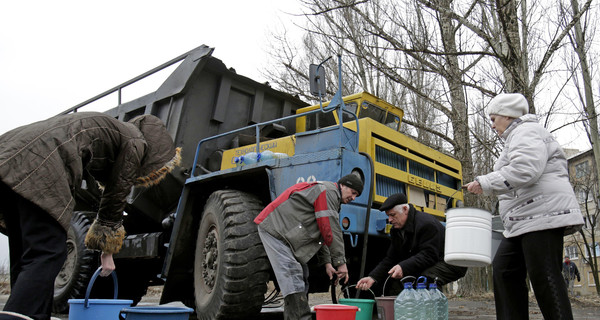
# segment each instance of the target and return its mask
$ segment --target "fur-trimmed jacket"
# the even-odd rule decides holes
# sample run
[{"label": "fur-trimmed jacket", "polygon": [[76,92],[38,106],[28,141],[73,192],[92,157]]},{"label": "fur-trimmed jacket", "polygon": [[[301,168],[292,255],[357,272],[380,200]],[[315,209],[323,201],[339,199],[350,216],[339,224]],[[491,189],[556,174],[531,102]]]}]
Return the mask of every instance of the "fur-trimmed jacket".
[{"label": "fur-trimmed jacket", "polygon": [[[75,190],[81,187],[84,178],[90,183],[96,183],[86,179],[92,177],[104,187],[97,217],[90,229],[86,238],[88,248],[102,250],[107,253],[116,253],[120,249],[125,232],[122,225],[122,213],[126,204],[126,198],[133,185],[151,185],[156,183],[179,162],[179,153],[160,119],[150,115],[139,116],[128,122],[123,122],[105,114],[94,112],[79,112],[54,117],[14,129],[0,136],[0,179],[7,186],[51,215],[68,231],[75,204]],[[0,216],[0,222],[4,228],[4,220]]]},{"label": "fur-trimmed jacket", "polygon": [[583,217],[569,180],[566,157],[559,144],[549,132],[538,123],[534,115],[528,114],[514,120],[500,136],[505,140],[504,148],[494,166],[494,171],[488,174],[476,177],[485,195],[498,195],[500,215],[505,229],[504,236],[508,238],[531,232],[565,227],[565,234],[570,234],[581,228],[583,224]]}]

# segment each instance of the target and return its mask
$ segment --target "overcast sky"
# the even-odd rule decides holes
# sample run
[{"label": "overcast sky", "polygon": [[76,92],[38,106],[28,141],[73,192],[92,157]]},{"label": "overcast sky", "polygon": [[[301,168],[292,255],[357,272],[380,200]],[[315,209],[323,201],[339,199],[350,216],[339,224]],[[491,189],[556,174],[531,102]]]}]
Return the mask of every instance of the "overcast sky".
[{"label": "overcast sky", "polygon": [[212,55],[222,60],[229,67],[234,67],[238,73],[260,81],[258,69],[266,63],[265,49],[271,30],[294,19],[285,12],[298,12],[299,5],[297,0],[275,0],[167,1],[139,0],[67,1],[22,0],[0,2],[0,100],[2,111],[0,122],[0,133],[21,125],[52,116],[203,44],[216,48]]},{"label": "overcast sky", "polygon": [[[213,55],[240,74],[262,82],[258,70],[266,64],[266,49],[271,31],[281,27],[284,23],[293,28],[294,17],[287,13],[298,13],[300,5],[297,0],[198,0],[194,1],[174,0],[167,1],[139,0],[68,1],[64,0],[0,1],[0,134],[13,128],[52,116],[153,68],[203,44],[216,48]],[[6,237],[0,235],[0,264],[7,259]],[[134,98],[140,95],[127,97],[127,90],[122,98]]]}]

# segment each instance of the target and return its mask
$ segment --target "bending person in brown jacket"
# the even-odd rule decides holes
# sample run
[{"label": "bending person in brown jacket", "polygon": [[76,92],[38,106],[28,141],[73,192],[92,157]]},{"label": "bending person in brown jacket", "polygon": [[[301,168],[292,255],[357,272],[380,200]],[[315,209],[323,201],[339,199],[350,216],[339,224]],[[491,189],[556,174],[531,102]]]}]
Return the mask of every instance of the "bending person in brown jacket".
[{"label": "bending person in brown jacket", "polygon": [[174,147],[172,139],[160,119],[151,115],[138,116],[128,122],[123,122],[105,114],[93,112],[80,112],[55,117],[14,129],[0,136],[0,230],[9,236],[11,294],[3,310],[23,314],[36,319],[50,319],[52,307],[54,280],[65,261],[67,252],[66,239],[75,204],[75,191],[80,188],[84,179],[89,184],[98,182],[103,188],[98,214],[85,239],[86,246],[90,249],[101,250],[102,275],[107,277],[115,268],[112,255],[120,250],[125,233],[122,223],[122,213],[132,186],[150,186],[156,184],[180,162],[180,149]]}]

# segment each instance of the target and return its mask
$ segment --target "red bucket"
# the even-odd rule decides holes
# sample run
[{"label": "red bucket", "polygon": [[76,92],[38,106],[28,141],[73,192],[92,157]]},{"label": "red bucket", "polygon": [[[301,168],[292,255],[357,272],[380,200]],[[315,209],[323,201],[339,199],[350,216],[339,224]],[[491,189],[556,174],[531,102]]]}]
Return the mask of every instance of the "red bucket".
[{"label": "red bucket", "polygon": [[329,304],[325,305],[317,305],[313,307],[316,312],[316,320],[355,320],[356,314],[359,309],[357,306],[353,306],[334,304]]}]

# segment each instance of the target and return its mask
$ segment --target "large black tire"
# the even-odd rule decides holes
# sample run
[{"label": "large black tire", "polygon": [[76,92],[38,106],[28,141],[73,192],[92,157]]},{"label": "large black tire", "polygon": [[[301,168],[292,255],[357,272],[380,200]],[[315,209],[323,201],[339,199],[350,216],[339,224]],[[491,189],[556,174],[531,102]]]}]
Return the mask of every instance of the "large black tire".
[{"label": "large black tire", "polygon": [[209,198],[205,206],[198,232],[196,247],[194,269],[194,280],[195,302],[198,319],[254,319],[259,314],[264,300],[269,273],[270,265],[257,231],[257,225],[252,221],[260,212],[263,206],[255,196],[237,190],[221,190],[213,193]]},{"label": "large black tire", "polygon": [[84,297],[89,280],[97,267],[97,254],[90,250],[86,249],[84,242],[86,234],[91,224],[90,213],[82,212],[74,212],[70,227],[67,233],[67,258],[55,280],[54,289],[54,295],[53,312],[58,313],[67,313],[69,308],[68,300],[78,298]]}]

